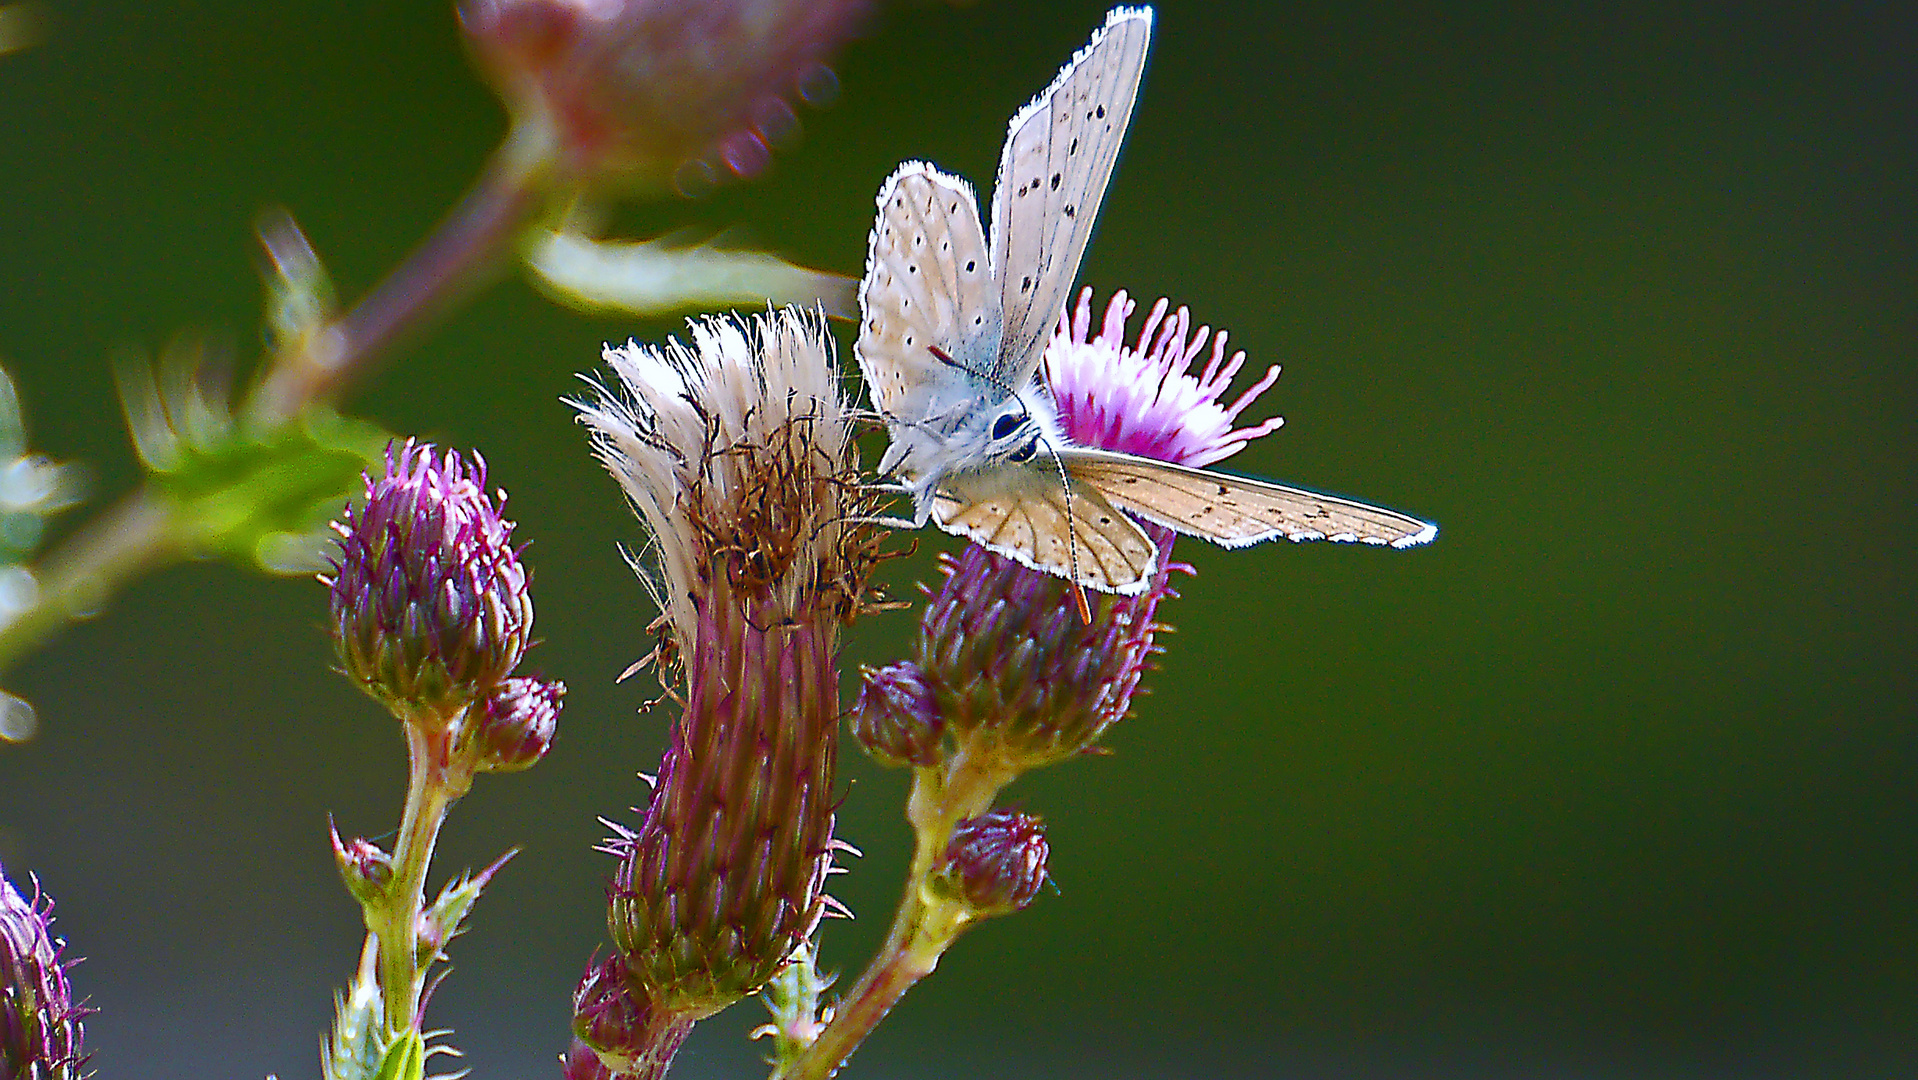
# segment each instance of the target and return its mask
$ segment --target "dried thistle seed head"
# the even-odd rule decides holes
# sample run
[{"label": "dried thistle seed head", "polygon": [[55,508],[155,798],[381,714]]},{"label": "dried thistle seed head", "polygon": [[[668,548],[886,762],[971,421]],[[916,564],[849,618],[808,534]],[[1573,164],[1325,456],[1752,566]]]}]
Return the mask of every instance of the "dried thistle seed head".
[{"label": "dried thistle seed head", "polygon": [[76,1080],[83,1075],[84,1059],[82,1018],[89,1010],[75,1005],[66,975],[71,963],[61,961],[62,943],[50,933],[52,900],[37,896],[31,903],[16,891],[0,869],[0,1076],[12,1080]]},{"label": "dried thistle seed head", "polygon": [[764,616],[781,625],[846,620],[857,610],[878,552],[875,530],[847,522],[872,512],[873,498],[861,491],[848,405],[841,390],[839,367],[822,317],[793,308],[748,318],[718,316],[689,321],[691,346],[674,339],[659,347],[630,343],[603,352],[615,380],[573,404],[591,432],[595,454],[617,481],[651,533],[652,567],[637,567],[670,621],[675,654],[683,661],[694,653],[698,639],[698,606],[720,578],[765,606]]},{"label": "dried thistle seed head", "polygon": [[842,624],[858,610],[877,551],[877,535],[855,520],[871,514],[870,496],[860,488],[849,411],[822,318],[789,309],[747,319],[720,317],[692,322],[692,343],[606,350],[616,384],[577,404],[600,459],[615,477],[651,533],[647,565],[636,566],[663,609],[669,629],[665,652],[679,661],[684,704],[643,823],[605,846],[621,860],[611,890],[608,924],[629,986],[665,1015],[702,1017],[758,990],[808,938],[829,903],[822,889],[837,845],[832,837],[838,708],[838,646]]},{"label": "dried thistle seed head", "polygon": [[510,542],[513,523],[505,520],[485,490],[485,463],[476,456],[472,464],[452,449],[436,460],[431,446],[411,442],[388,446],[385,474],[377,481],[367,477],[363,507],[349,507],[334,525],[340,550],[331,576],[320,579],[329,586],[333,638],[348,678],[402,715],[449,715],[490,693],[519,662],[529,644],[533,613],[526,572]]},{"label": "dried thistle seed head", "polygon": [[849,726],[855,740],[875,760],[884,766],[928,766],[938,764],[944,730],[933,689],[915,663],[904,661],[879,669],[861,668],[861,686],[849,718]]},{"label": "dried thistle seed head", "polygon": [[1042,818],[1011,810],[991,810],[979,816],[962,820],[955,826],[941,862],[933,874],[932,887],[950,898],[961,900],[978,915],[996,915],[1023,909],[1032,901],[1047,878],[1048,847]]},{"label": "dried thistle seed head", "polygon": [[513,772],[528,768],[542,759],[551,747],[566,688],[562,682],[522,677],[507,679],[498,686],[479,708],[471,733],[479,772]]},{"label": "dried thistle seed head", "polygon": [[792,104],[802,100],[822,105],[835,84],[825,62],[859,26],[871,0],[465,0],[460,18],[473,54],[521,125],[536,124],[554,141],[567,179],[618,179],[643,188],[661,188],[682,172],[749,177],[766,167],[772,147],[793,138],[799,123]]}]

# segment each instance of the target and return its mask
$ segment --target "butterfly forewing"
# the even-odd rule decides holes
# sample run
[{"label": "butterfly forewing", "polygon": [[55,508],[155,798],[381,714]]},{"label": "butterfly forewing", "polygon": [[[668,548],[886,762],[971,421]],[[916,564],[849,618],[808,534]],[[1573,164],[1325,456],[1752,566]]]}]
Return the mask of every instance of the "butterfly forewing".
[{"label": "butterfly forewing", "polygon": [[933,516],[940,526],[1031,567],[1101,591],[1135,594],[1148,588],[1157,558],[1157,548],[1141,529],[1090,486],[1075,482],[1070,500],[1059,475],[1020,466],[973,479],[961,490],[940,492],[933,501]]},{"label": "butterfly forewing", "polygon": [[1147,54],[1152,25],[1151,9],[1117,8],[1053,83],[1013,118],[994,190],[991,240],[1005,320],[1004,335],[992,373],[995,380],[1019,388],[1030,382],[1074,283],[1131,116]]},{"label": "butterfly forewing", "polygon": [[[878,218],[870,238],[867,268],[860,292],[862,318],[856,353],[878,409],[887,416],[915,423],[946,404],[970,382],[961,367],[977,371],[990,366],[999,340],[1001,321],[997,291],[993,288],[977,202],[969,184],[921,162],[908,162],[895,171],[880,191]],[[935,350],[953,359],[957,367],[938,360]]]},{"label": "butterfly forewing", "polygon": [[1310,491],[1127,455],[1073,448],[1060,455],[1069,474],[1104,493],[1115,505],[1158,523],[1232,548],[1281,537],[1298,541],[1322,539],[1404,547],[1425,543],[1436,535],[1436,526],[1396,511]]}]

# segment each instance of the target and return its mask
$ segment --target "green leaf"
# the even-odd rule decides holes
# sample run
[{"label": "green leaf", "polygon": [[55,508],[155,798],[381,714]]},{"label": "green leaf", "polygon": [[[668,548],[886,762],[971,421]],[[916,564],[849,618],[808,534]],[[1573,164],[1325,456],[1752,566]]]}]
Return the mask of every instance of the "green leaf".
[{"label": "green leaf", "polygon": [[262,433],[233,428],[216,440],[179,442],[170,468],[153,473],[154,486],[180,503],[186,538],[203,551],[277,572],[311,572],[326,523],[339,513],[346,500],[359,491],[361,473],[376,465],[391,435],[373,424],[319,411]]},{"label": "green leaf", "polygon": [[375,1080],[423,1080],[425,1059],[427,1054],[425,1043],[420,1033],[414,1029],[402,1033],[387,1049],[380,1063]]}]

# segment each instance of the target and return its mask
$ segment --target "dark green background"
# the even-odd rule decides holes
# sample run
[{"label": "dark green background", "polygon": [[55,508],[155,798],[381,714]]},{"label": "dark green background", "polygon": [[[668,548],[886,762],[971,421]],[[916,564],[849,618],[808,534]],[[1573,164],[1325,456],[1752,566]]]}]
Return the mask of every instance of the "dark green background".
[{"label": "dark green background", "polygon": [[[1235,465],[1400,506],[1442,523],[1429,550],[1181,549],[1197,565],[1152,694],[1109,739],[1115,754],[1027,778],[1011,794],[1051,820],[1058,893],[967,938],[855,1059],[855,1076],[1889,1076],[1918,1070],[1918,735],[1914,735],[1914,86],[1911,11],[1897,4],[1808,5],[1788,22],[1735,6],[1274,5],[1173,2],[1162,5],[1153,65],[1084,276],[1099,289],[1172,296],[1286,376],[1263,404],[1291,421]],[[329,670],[321,587],[204,565],[149,578],[6,677],[40,707],[43,736],[0,752],[0,862],[43,875],[77,953],[102,1078],[304,1077],[359,936],[324,845],[325,814],[370,835],[396,819],[402,751],[389,721]],[[41,449],[93,465],[102,499],[134,479],[106,359],[187,332],[253,354],[260,324],[249,223],[270,202],[293,210],[351,296],[392,265],[462,189],[503,127],[497,106],[465,68],[448,3],[223,3],[50,3],[52,40],[0,61],[0,357],[18,376]],[[543,670],[573,687],[557,747],[532,773],[480,782],[448,827],[443,872],[526,847],[485,900],[431,1011],[483,1076],[551,1076],[578,971],[603,936],[598,814],[629,818],[669,716],[633,713],[654,687],[612,678],[643,650],[650,608],[614,550],[639,535],[560,400],[606,339],[657,339],[677,324],[581,319],[509,282],[486,293],[359,390],[352,406],[393,428],[484,451],[533,549]],[[1100,21],[1099,3],[894,6],[838,65],[844,95],[762,181],[705,201],[634,208],[621,224],[637,232],[730,226],[803,262],[858,273],[876,185],[908,155],[989,181],[1006,121]],[[849,753],[841,834],[867,852],[834,887],[860,918],[828,927],[828,965],[856,969],[884,926],[904,863],[903,780]],[[680,1075],[754,1075],[750,1003],[701,1026]],[[852,659],[899,656],[911,617],[895,613],[858,628]]]}]

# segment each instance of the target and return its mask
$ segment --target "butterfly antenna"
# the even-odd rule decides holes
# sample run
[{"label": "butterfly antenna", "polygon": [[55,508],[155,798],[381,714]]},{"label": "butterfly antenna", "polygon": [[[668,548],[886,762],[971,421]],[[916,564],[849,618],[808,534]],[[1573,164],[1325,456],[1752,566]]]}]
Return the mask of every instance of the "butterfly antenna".
[{"label": "butterfly antenna", "polygon": [[1019,402],[1022,411],[1029,413],[1014,387],[990,373],[977,370],[953,358],[940,347],[928,345],[927,349],[939,361],[999,390],[1007,396]]},{"label": "butterfly antenna", "polygon": [[1078,613],[1083,626],[1090,627],[1092,620],[1089,602],[1080,579],[1076,547],[1076,528],[1072,508],[1073,493],[1069,475],[1059,454],[1041,434],[1040,440],[1053,463],[1061,481],[1064,496],[1070,580]]}]

